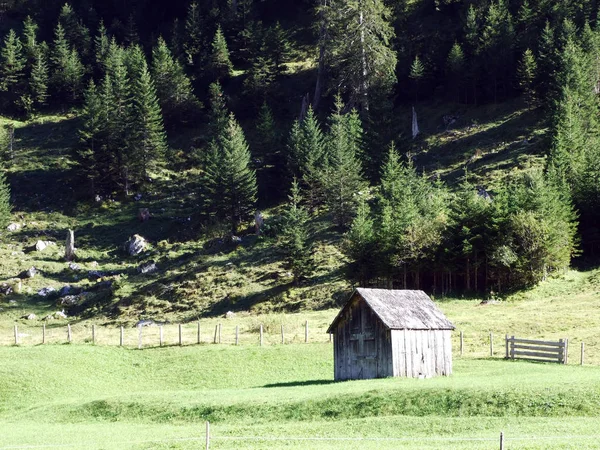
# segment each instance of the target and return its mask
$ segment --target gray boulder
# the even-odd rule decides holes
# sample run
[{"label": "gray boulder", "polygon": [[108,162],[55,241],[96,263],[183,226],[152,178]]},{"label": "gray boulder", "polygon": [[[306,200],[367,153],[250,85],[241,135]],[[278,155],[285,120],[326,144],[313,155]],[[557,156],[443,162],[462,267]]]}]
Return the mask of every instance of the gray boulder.
[{"label": "gray boulder", "polygon": [[158,269],[154,261],[148,261],[148,262],[141,264],[137,269],[138,273],[143,274],[151,274],[157,271]]},{"label": "gray boulder", "polygon": [[35,314],[31,313],[29,314],[27,314],[21,317],[21,319],[32,320],[36,320],[37,318],[37,316]]},{"label": "gray boulder", "polygon": [[147,242],[142,236],[135,234],[125,243],[124,248],[126,253],[131,256],[135,256],[140,254],[145,250],[147,246]]},{"label": "gray boulder", "polygon": [[47,297],[55,293],[56,293],[56,289],[50,286],[51,287],[45,287],[41,289],[37,292],[37,295],[43,297]]},{"label": "gray boulder", "polygon": [[14,232],[19,230],[21,227],[21,225],[17,223],[12,223],[7,226],[7,230],[10,232]]},{"label": "gray boulder", "polygon": [[37,273],[37,269],[33,266],[28,269],[20,274],[19,273],[19,278],[34,278]]}]

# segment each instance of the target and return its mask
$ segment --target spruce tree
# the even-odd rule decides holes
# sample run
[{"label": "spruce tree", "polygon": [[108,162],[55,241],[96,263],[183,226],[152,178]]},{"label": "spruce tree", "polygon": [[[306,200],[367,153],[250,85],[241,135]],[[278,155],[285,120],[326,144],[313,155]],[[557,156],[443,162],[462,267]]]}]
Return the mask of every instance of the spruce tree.
[{"label": "spruce tree", "polygon": [[251,167],[251,155],[242,130],[232,113],[230,114],[228,122],[225,128],[221,130],[219,138],[211,143],[211,150],[206,162],[203,180],[204,196],[205,203],[217,218],[230,224],[231,232],[235,234],[242,222],[250,217],[254,211],[257,197],[256,173]]},{"label": "spruce tree", "polygon": [[336,225],[343,228],[350,224],[355,214],[360,194],[367,186],[364,180],[359,156],[362,152],[362,126],[356,110],[344,115],[342,111],[344,106],[339,96],[336,100],[336,108],[330,118],[330,130],[327,140],[327,149],[328,163],[320,175],[325,201]]},{"label": "spruce tree", "polygon": [[55,30],[55,37],[51,55],[51,63],[52,71],[51,80],[56,99],[60,102],[66,97],[70,103],[75,102],[79,97],[81,93],[81,86],[84,73],[84,68],[75,49],[71,48],[65,34],[63,26],[59,23]]},{"label": "spruce tree", "polygon": [[95,62],[96,68],[96,72],[100,75],[104,75],[106,68],[108,54],[110,45],[110,41],[103,20],[101,20],[99,24],[97,33],[94,39]]},{"label": "spruce tree", "polygon": [[10,222],[11,218],[11,211],[12,209],[10,201],[10,189],[4,171],[0,171],[0,229],[5,229]]},{"label": "spruce tree", "polygon": [[368,111],[370,95],[379,90],[382,96],[386,95],[395,81],[396,55],[391,48],[391,42],[395,37],[393,28],[390,24],[391,12],[382,0],[375,0],[367,2],[360,0],[342,0],[324,8],[328,32],[323,36],[327,41],[329,61],[337,78],[334,83],[350,94],[351,102],[359,106],[361,110]]},{"label": "spruce tree", "polygon": [[133,174],[137,182],[142,182],[147,178],[148,174],[164,156],[167,147],[162,115],[155,88],[143,52],[139,46],[135,46],[131,51],[136,62],[136,67],[132,74],[131,81],[131,90],[130,121],[128,133],[128,157]]},{"label": "spruce tree", "polygon": [[222,134],[222,130],[226,128],[229,121],[229,109],[228,111],[225,95],[219,82],[214,82],[209,87],[209,100],[210,104],[209,121],[210,138],[214,140],[218,140]]},{"label": "spruce tree", "polygon": [[3,45],[0,51],[0,90],[8,93],[13,100],[18,97],[24,77],[25,61],[22,45],[20,40],[16,33],[11,29],[5,38]]},{"label": "spruce tree", "polygon": [[536,100],[536,96],[534,84],[537,70],[537,64],[533,52],[528,48],[524,53],[518,67],[518,79],[519,85],[525,97],[529,110],[534,106]]},{"label": "spruce tree", "polygon": [[206,52],[203,33],[204,26],[198,3],[192,2],[189,7],[185,23],[185,38],[183,46],[186,62],[196,73],[200,68],[203,53]]},{"label": "spruce tree", "polygon": [[216,31],[211,47],[211,53],[208,62],[208,68],[211,75],[212,79],[221,80],[230,77],[233,72],[233,66],[230,59],[228,47],[220,25],[219,25]]},{"label": "spruce tree", "polygon": [[59,25],[61,25],[64,31],[66,40],[71,48],[76,49],[78,54],[86,60],[90,54],[91,46],[91,41],[89,29],[86,27],[69,4],[65,3],[61,9],[59,17]]},{"label": "spruce tree", "polygon": [[465,61],[465,56],[461,46],[456,42],[455,42],[448,55],[446,63],[447,75],[450,86],[456,93],[456,101],[460,104],[462,81],[464,77]]},{"label": "spruce tree", "polygon": [[27,16],[23,23],[23,46],[24,54],[29,64],[33,64],[37,54],[38,50],[38,43],[37,39],[38,25],[32,20],[31,16]]},{"label": "spruce tree", "polygon": [[265,49],[269,60],[273,62],[276,75],[281,75],[285,69],[284,65],[290,56],[291,48],[288,32],[281,26],[279,22],[277,22],[267,30],[265,37]]},{"label": "spruce tree", "polygon": [[97,90],[93,80],[90,80],[88,87],[84,93],[84,100],[82,112],[82,126],[79,131],[80,146],[77,148],[75,156],[79,166],[80,172],[89,183],[90,192],[89,190],[90,197],[93,197],[99,187],[101,176],[105,177],[110,174],[110,156],[107,152],[107,145],[105,133],[108,121],[108,111],[101,95]]},{"label": "spruce tree", "polygon": [[296,122],[293,126],[290,135],[289,142],[290,158],[289,162],[292,174],[300,179],[308,194],[309,205],[312,211],[322,201],[322,194],[321,175],[326,166],[328,161],[326,152],[325,139],[317,118],[310,106],[306,115],[302,122]]},{"label": "spruce tree", "polygon": [[157,43],[152,52],[152,61],[151,72],[155,85],[161,108],[166,122],[171,125],[177,121],[184,121],[189,120],[188,116],[191,114],[196,103],[191,83],[184,71],[182,66],[178,61],[174,59],[172,54],[163,38],[159,37]]},{"label": "spruce tree", "polygon": [[29,87],[31,95],[37,107],[45,106],[49,96],[48,92],[49,72],[45,54],[45,51],[39,46],[31,71],[29,82]]},{"label": "spruce tree", "polygon": [[344,254],[351,260],[347,271],[350,278],[356,280],[360,286],[367,286],[369,281],[375,277],[377,273],[378,261],[378,249],[373,214],[365,198],[360,195],[358,204],[356,216],[353,221],[348,232],[344,235],[344,239],[342,247]]},{"label": "spruce tree", "polygon": [[302,204],[302,198],[298,182],[294,179],[289,197],[289,202],[283,216],[283,231],[280,245],[284,253],[287,265],[293,275],[295,284],[311,274],[314,269],[313,247],[310,238],[311,238],[309,218],[309,214]]},{"label": "spruce tree", "polygon": [[420,82],[422,82],[425,76],[425,67],[418,55],[416,55],[410,68],[409,77],[414,81],[415,101],[418,102],[419,86]]}]

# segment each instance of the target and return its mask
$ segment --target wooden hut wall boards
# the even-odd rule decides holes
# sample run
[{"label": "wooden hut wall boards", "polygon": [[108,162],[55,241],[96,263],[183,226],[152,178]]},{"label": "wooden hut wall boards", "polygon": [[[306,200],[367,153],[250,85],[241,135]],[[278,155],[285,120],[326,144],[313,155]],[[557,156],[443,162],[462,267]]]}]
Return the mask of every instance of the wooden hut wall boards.
[{"label": "wooden hut wall boards", "polygon": [[330,326],[328,332],[334,333],[334,375],[336,380],[381,378],[394,376],[403,377],[430,377],[438,375],[450,375],[452,371],[452,357],[451,334],[454,327],[424,291],[375,289],[357,288]]}]

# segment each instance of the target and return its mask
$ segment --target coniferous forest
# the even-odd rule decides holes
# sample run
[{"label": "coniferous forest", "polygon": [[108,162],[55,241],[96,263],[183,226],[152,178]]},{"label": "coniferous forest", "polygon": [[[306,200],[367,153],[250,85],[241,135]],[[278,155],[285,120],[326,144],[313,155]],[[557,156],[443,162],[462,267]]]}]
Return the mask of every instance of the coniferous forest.
[{"label": "coniferous forest", "polygon": [[[197,209],[198,240],[209,226],[233,237],[252,229],[256,211],[274,208],[279,212],[265,222],[263,233],[274,240],[297,285],[308,279],[314,266],[313,222],[328,220],[348,261],[345,276],[355,285],[422,289],[439,293],[477,293],[502,292],[529,287],[568,268],[575,258],[593,262],[600,252],[600,9],[595,0],[173,0],[169,2],[94,0],[5,0],[0,3],[0,115],[20,120],[56,113],[70,114],[77,119],[77,143],[67,150],[75,165],[69,176],[79,203],[101,198],[128,199],[147,190],[164,170],[195,177],[187,200]],[[542,132],[536,143],[541,163],[515,170],[508,166],[495,183],[473,174],[466,163],[459,177],[445,177],[440,162],[424,157],[431,142],[404,125],[413,106],[417,113],[443,105],[468,108],[512,103],[538,118]],[[0,220],[4,230],[10,221],[10,177],[0,176]],[[2,165],[10,168],[13,130],[9,124],[1,129]],[[452,117],[442,127],[451,132]]]}]

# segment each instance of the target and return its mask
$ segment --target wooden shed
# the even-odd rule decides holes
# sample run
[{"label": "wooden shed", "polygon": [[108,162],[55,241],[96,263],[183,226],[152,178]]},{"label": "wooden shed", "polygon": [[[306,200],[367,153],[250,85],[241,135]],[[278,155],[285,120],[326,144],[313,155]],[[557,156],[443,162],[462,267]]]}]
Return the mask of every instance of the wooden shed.
[{"label": "wooden shed", "polygon": [[334,334],[334,376],[336,380],[381,378],[382,377],[430,377],[438,375],[450,375],[452,371],[452,356],[451,333],[454,327],[437,307],[427,294],[418,290],[394,290],[357,288],[329,327],[328,332]]}]

